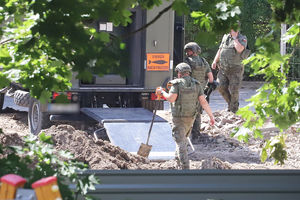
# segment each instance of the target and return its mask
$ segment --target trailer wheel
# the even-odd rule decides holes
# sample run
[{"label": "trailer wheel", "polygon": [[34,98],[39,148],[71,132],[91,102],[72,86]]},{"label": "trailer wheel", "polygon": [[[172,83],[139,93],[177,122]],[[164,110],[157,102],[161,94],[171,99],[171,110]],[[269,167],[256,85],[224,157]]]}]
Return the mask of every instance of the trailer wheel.
[{"label": "trailer wheel", "polygon": [[29,107],[31,99],[30,93],[26,91],[20,90],[16,90],[14,93],[14,103],[19,106],[25,107]]},{"label": "trailer wheel", "polygon": [[5,96],[5,93],[0,93],[0,113],[3,109],[4,100]]},{"label": "trailer wheel", "polygon": [[41,105],[39,101],[35,99],[32,99],[30,102],[28,114],[28,121],[30,132],[35,135],[39,134],[41,130],[41,129],[46,128],[49,124],[50,120],[49,118],[49,114],[46,112],[42,112],[41,109]]}]

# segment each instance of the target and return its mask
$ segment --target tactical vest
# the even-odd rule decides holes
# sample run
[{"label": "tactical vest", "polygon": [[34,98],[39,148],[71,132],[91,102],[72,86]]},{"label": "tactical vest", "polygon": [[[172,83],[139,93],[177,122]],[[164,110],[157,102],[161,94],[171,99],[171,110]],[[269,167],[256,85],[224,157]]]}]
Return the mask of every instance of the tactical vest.
[{"label": "tactical vest", "polygon": [[[234,41],[232,37],[230,37],[230,34],[228,34],[224,36],[222,42],[222,48],[220,54],[220,61],[221,67],[226,67],[231,65],[235,65],[242,66],[241,62],[242,60],[240,53],[237,52],[234,46]],[[240,33],[238,36],[238,39],[240,39]]]},{"label": "tactical vest", "polygon": [[199,108],[199,104],[198,97],[200,86],[198,81],[189,77],[183,77],[185,78],[176,79],[170,82],[176,87],[177,85],[178,89],[178,96],[175,102],[171,103],[171,106],[172,116],[177,117],[192,117],[196,115]]},{"label": "tactical vest", "polygon": [[190,57],[186,58],[187,65],[188,64],[189,64],[192,70],[191,77],[199,81],[202,88],[206,88],[205,87],[207,84],[207,80],[208,78],[206,74],[207,65],[208,65],[207,61],[203,58],[201,58],[198,56],[192,56],[194,57]]}]

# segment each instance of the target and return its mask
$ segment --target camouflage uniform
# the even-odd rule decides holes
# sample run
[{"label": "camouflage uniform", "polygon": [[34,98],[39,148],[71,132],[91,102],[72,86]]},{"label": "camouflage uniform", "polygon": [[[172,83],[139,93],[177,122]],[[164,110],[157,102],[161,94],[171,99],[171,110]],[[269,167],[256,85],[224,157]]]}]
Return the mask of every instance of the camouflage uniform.
[{"label": "camouflage uniform", "polygon": [[[187,57],[184,61],[186,63],[190,65],[192,70],[191,77],[199,81],[202,88],[203,89],[206,87],[208,78],[207,74],[212,71],[211,70],[210,66],[208,63],[204,58],[200,58],[198,55],[196,56]],[[199,111],[196,116],[193,126],[191,134],[193,140],[199,137],[200,135],[201,121],[201,117],[202,109],[203,108],[199,107]],[[200,53],[201,49],[198,45],[198,44],[194,42],[189,42],[191,43],[186,44],[184,48],[186,51],[186,49],[190,49],[195,53]]]},{"label": "camouflage uniform", "polygon": [[203,95],[203,91],[198,81],[194,79],[189,76],[186,76],[170,81],[172,85],[169,92],[172,93],[179,94],[175,102],[171,103],[172,119],[172,135],[176,143],[176,147],[175,158],[179,161],[179,165],[180,165],[182,169],[189,169],[189,163],[187,147],[188,143],[187,138],[189,136],[199,105],[199,99],[198,101],[199,96]]},{"label": "camouflage uniform", "polygon": [[[220,56],[220,69],[218,74],[219,86],[219,91],[220,93],[228,104],[228,111],[236,112],[239,107],[239,91],[241,84],[243,76],[244,71],[244,67],[241,62],[243,58],[242,59],[241,53],[237,52],[234,46],[234,40],[230,34],[225,34],[220,45],[219,49],[221,49]],[[246,48],[247,44],[247,38],[239,33],[237,37],[238,41]]]}]

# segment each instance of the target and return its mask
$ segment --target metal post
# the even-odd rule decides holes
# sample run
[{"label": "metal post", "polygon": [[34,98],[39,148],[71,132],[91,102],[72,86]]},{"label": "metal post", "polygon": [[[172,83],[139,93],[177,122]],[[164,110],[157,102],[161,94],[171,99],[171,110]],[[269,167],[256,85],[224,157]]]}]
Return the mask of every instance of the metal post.
[{"label": "metal post", "polygon": [[[281,55],[285,55],[286,53],[286,43],[283,39],[285,34],[286,34],[286,24],[281,24],[281,34],[280,47],[280,51]],[[283,74],[283,65],[281,65],[281,71]]]}]

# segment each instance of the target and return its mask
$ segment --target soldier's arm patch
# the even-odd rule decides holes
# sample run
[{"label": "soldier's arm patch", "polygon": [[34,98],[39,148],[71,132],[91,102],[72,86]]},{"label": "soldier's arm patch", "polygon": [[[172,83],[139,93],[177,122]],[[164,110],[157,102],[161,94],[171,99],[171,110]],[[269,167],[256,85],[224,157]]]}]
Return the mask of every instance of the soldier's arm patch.
[{"label": "soldier's arm patch", "polygon": [[246,36],[242,35],[238,35],[240,36],[238,39],[239,43],[245,47],[246,49],[247,44],[247,40]]}]

